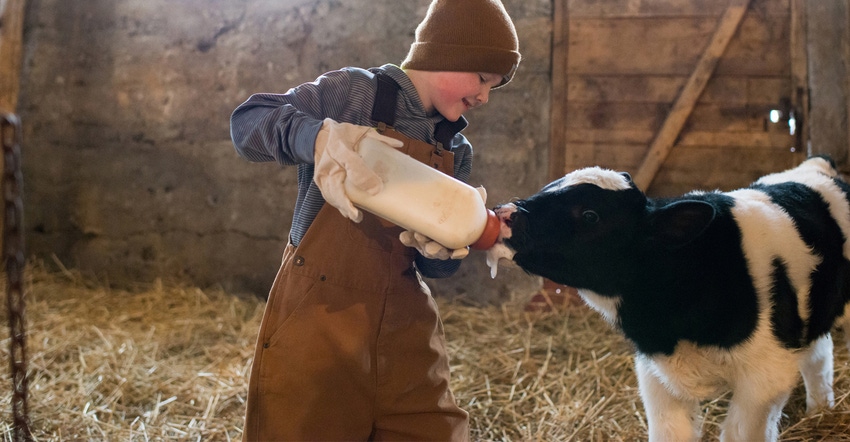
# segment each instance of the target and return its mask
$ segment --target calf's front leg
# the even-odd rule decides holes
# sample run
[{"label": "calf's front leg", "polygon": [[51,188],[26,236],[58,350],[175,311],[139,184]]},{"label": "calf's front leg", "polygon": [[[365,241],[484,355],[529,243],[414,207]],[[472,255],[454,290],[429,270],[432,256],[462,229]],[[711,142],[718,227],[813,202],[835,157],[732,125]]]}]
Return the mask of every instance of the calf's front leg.
[{"label": "calf's front leg", "polygon": [[699,401],[681,398],[671,393],[662,383],[658,377],[659,375],[653,368],[653,364],[646,355],[636,354],[635,363],[639,386],[639,391],[646,413],[650,442],[677,441],[690,441],[697,442],[700,438],[700,431],[697,418],[699,414]]},{"label": "calf's front leg", "polygon": [[733,394],[731,399],[727,416],[722,425],[720,442],[777,441],[779,426],[782,410],[799,378],[797,368],[793,362],[795,357],[792,351],[776,348],[769,351],[759,353],[759,358],[752,357],[748,364],[741,364],[739,373],[732,385]]},{"label": "calf's front leg", "polygon": [[779,421],[781,417],[782,410],[790,395],[790,391],[781,394],[768,403],[764,403],[738,399],[734,396],[741,396],[737,393],[733,393],[733,397],[730,403],[728,414],[722,425],[720,442],[751,442],[758,441],[773,442],[778,440]]}]

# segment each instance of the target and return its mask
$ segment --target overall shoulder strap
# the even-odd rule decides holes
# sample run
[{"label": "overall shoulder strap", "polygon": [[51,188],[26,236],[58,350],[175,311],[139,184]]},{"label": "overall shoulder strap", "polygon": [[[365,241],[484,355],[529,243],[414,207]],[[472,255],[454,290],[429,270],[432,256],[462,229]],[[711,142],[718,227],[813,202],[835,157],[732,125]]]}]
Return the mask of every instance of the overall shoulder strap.
[{"label": "overall shoulder strap", "polygon": [[[371,116],[372,120],[378,122],[379,131],[383,130],[382,124],[386,127],[392,128],[395,122],[398,93],[400,89],[400,85],[388,75],[378,71],[375,76],[377,81],[377,88]],[[450,149],[452,138],[459,132],[467,126],[467,121],[462,115],[457,121],[453,122],[446,120],[441,121],[436,125],[434,136],[437,142],[437,151],[441,152],[444,147]]]},{"label": "overall shoulder strap", "polygon": [[376,74],[377,88],[371,116],[372,120],[390,127],[394,126],[396,115],[396,109],[398,93],[400,86],[389,76],[379,72]]}]

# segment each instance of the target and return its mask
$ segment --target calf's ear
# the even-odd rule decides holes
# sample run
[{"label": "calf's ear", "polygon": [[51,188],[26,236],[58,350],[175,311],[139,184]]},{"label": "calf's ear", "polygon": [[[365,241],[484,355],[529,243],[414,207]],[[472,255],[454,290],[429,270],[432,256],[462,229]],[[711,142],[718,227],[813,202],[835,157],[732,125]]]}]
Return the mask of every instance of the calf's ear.
[{"label": "calf's ear", "polygon": [[650,214],[650,237],[654,240],[671,248],[676,248],[686,245],[701,235],[714,219],[716,214],[715,208],[706,202],[693,200],[685,200],[671,203],[656,210]]}]

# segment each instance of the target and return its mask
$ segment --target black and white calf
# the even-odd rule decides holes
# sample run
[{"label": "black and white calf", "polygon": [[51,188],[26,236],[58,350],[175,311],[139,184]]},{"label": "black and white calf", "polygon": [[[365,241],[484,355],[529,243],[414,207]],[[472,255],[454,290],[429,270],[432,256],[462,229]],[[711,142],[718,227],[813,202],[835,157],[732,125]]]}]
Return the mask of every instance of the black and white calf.
[{"label": "black and white calf", "polygon": [[733,394],[720,439],[732,441],[777,440],[780,413],[801,373],[807,390],[807,410],[834,405],[831,327],[837,323],[844,327],[850,349],[850,316],[845,310],[850,298],[850,186],[840,179],[831,160],[814,156],[792,170],[765,176],[747,188],[729,192],[693,192],[677,198],[651,199],[635,186],[627,174],[596,168],[579,169],[552,183],[533,196],[496,208],[503,223],[501,241],[488,256],[510,259],[527,271],[579,289],[582,298],[633,341],[640,394],[646,411],[651,441],[699,440],[699,402],[731,389]]}]

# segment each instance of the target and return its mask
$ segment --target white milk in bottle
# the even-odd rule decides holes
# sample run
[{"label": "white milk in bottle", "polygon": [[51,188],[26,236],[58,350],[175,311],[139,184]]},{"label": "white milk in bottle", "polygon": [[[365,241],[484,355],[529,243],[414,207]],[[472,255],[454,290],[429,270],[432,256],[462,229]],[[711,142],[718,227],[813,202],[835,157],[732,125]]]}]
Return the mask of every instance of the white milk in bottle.
[{"label": "white milk in bottle", "polygon": [[466,184],[420,162],[380,141],[367,137],[362,139],[357,148],[358,153],[366,163],[383,181],[383,188],[377,195],[370,195],[345,181],[345,189],[348,196],[355,205],[406,229],[420,233],[453,250],[468,246],[481,250],[489,249],[497,240],[500,227],[499,221],[494,212],[486,208],[477,190]]}]

